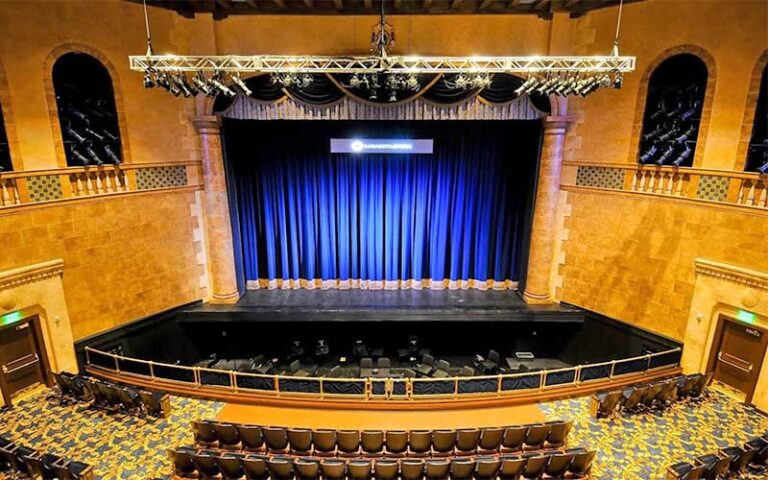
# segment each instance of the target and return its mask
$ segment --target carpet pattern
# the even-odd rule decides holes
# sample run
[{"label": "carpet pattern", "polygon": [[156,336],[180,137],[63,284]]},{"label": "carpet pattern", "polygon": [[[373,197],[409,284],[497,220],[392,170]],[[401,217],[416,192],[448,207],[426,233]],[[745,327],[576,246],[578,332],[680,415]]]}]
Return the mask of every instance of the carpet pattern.
[{"label": "carpet pattern", "polygon": [[92,464],[97,479],[104,480],[122,479],[141,480],[156,477],[167,478],[171,469],[165,448],[193,443],[190,421],[199,418],[215,418],[223,407],[221,403],[176,397],[172,397],[172,415],[166,419],[141,418],[122,414],[110,414],[90,408],[83,404],[63,406],[54,398],[49,398],[51,390],[43,391],[17,403],[14,409],[0,413],[0,434],[8,436],[14,441],[44,453],[52,453]]},{"label": "carpet pattern", "polygon": [[[712,388],[708,397],[697,405],[681,403],[665,411],[597,420],[589,415],[589,397],[544,403],[539,406],[548,419],[573,418],[574,428],[569,436],[569,445],[595,448],[598,452],[592,478],[598,480],[663,480],[666,467],[678,461],[690,461],[697,455],[709,453],[734,444],[741,444],[753,436],[768,430],[768,418]],[[167,447],[193,444],[189,420],[201,418],[217,418],[224,407],[221,403],[173,397],[173,415],[166,420],[148,420],[119,414],[113,415],[93,410],[83,405],[63,406],[48,397],[50,391],[45,390],[19,402],[14,410],[0,412],[0,434],[6,434],[16,441],[39,450],[66,456],[92,464],[99,480],[118,479],[144,480],[150,478],[169,478],[170,467],[165,451]]]},{"label": "carpet pattern", "polygon": [[592,478],[603,480],[651,480],[664,479],[667,466],[680,462],[692,462],[695,457],[734,445],[741,445],[752,437],[761,435],[768,430],[768,419],[752,408],[736,402],[724,393],[710,388],[708,396],[698,404],[681,402],[664,411],[632,415],[623,415],[607,419],[594,419],[589,412],[590,401],[588,397],[544,403],[540,406],[549,419],[570,418],[574,419],[574,426],[568,438],[569,446],[582,446],[597,450]]}]

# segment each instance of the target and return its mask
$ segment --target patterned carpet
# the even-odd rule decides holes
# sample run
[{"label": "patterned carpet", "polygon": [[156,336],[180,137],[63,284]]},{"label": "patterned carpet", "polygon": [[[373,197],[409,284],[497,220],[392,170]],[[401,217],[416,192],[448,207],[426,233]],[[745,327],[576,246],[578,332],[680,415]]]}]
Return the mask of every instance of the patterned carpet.
[{"label": "patterned carpet", "polygon": [[709,396],[698,405],[678,404],[663,412],[657,412],[597,420],[589,414],[589,397],[545,403],[540,406],[549,419],[572,418],[575,424],[569,436],[569,445],[592,448],[598,450],[592,478],[603,480],[663,480],[667,466],[682,461],[692,461],[696,456],[714,452],[724,447],[741,444],[753,437],[768,431],[768,419],[753,409],[737,402],[718,389],[709,389]]},{"label": "patterned carpet", "polygon": [[60,406],[57,400],[47,398],[51,390],[45,390],[16,404],[13,410],[0,413],[0,434],[7,435],[16,442],[43,452],[66,456],[93,465],[96,477],[101,480],[123,479],[140,480],[156,477],[166,478],[171,470],[165,451],[170,446],[193,443],[190,420],[201,418],[215,418],[224,405],[220,403],[176,397],[172,397],[172,415],[167,419],[146,419],[120,414],[112,415],[88,408],[84,405]]},{"label": "patterned carpet", "polygon": [[[708,453],[729,445],[742,443],[753,436],[768,430],[768,419],[755,411],[738,403],[719,391],[712,390],[710,396],[699,405],[680,404],[664,412],[597,420],[590,416],[588,397],[542,404],[541,409],[549,419],[574,418],[575,426],[569,437],[570,445],[594,448],[598,451],[593,478],[601,480],[662,480],[667,465],[680,461],[689,461],[699,454]],[[165,453],[167,447],[193,443],[188,421],[199,418],[216,418],[224,405],[220,403],[173,397],[173,416],[165,420],[148,420],[122,415],[110,415],[89,409],[82,405],[64,407],[47,398],[47,390],[19,402],[14,410],[0,413],[0,432],[32,448],[78,459],[93,465],[98,478],[103,480],[120,479],[142,480],[155,477],[168,478],[170,468]]]}]

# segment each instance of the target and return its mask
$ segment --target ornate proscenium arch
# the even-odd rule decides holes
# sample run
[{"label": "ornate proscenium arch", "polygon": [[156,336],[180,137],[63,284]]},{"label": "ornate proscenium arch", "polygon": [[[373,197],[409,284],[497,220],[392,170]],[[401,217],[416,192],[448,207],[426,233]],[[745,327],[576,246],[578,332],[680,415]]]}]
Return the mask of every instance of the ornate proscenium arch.
[{"label": "ornate proscenium arch", "polygon": [[68,53],[79,52],[89,55],[99,61],[106,69],[111,79],[120,136],[123,162],[130,163],[132,158],[130,149],[128,129],[125,113],[125,108],[121,84],[118,72],[113,63],[101,52],[88,45],[79,43],[65,43],[56,47],[47,55],[43,65],[43,75],[46,100],[58,166],[66,169],[67,164],[53,80],[53,67],[59,58]]}]

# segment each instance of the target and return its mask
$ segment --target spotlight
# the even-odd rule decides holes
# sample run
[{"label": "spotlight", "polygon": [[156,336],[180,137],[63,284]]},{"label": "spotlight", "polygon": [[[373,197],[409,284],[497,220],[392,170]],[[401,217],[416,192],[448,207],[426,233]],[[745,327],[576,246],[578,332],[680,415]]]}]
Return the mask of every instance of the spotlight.
[{"label": "spotlight", "polygon": [[679,144],[682,144],[686,142],[691,136],[694,132],[695,128],[692,124],[687,130],[677,137],[675,138],[675,142]]},{"label": "spotlight", "polygon": [[85,132],[101,142],[105,141],[105,136],[100,134],[93,130],[87,127],[86,126],[85,131]]},{"label": "spotlight", "polygon": [[394,102],[398,101],[396,92],[394,90],[390,90],[388,100],[390,102]]},{"label": "spotlight", "polygon": [[668,146],[667,148],[655,162],[659,165],[664,165],[666,161],[670,158],[674,151],[674,146]]},{"label": "spotlight", "polygon": [[612,85],[614,89],[621,89],[623,85],[623,74],[619,72],[616,72],[613,80],[613,84]]},{"label": "spotlight", "polygon": [[90,159],[82,154],[77,150],[73,148],[71,150],[72,155],[85,166],[87,166],[91,163]]},{"label": "spotlight", "polygon": [[180,96],[181,92],[172,82],[168,74],[167,73],[163,73],[157,76],[156,81],[157,85],[161,87],[170,93],[175,96]]},{"label": "spotlight", "polygon": [[232,97],[236,96],[236,92],[227,86],[223,84],[221,80],[222,76],[220,72],[216,72],[210,79],[209,82],[217,89],[223,94],[228,97]]},{"label": "spotlight", "polygon": [[240,77],[239,75],[233,75],[231,78],[233,83],[241,90],[243,94],[247,96],[251,96],[253,92],[252,91]]},{"label": "spotlight", "polygon": [[687,120],[693,117],[699,108],[700,103],[698,100],[694,102],[693,103],[689,109],[681,114],[680,118],[683,120]]},{"label": "spotlight", "polygon": [[653,144],[640,158],[640,162],[641,164],[645,164],[649,163],[652,158],[658,151],[657,145]]},{"label": "spotlight", "polygon": [[112,149],[109,145],[104,145],[103,148],[109,160],[111,160],[113,164],[118,165],[120,165],[122,162],[120,158]]},{"label": "spotlight", "polygon": [[693,150],[689,147],[691,146],[686,145],[685,150],[679,154],[677,158],[671,163],[679,168],[685,161],[685,160],[689,158]]},{"label": "spotlight", "polygon": [[406,80],[405,84],[408,89],[412,91],[415,91],[419,90],[420,86],[419,80],[418,80],[417,76],[413,75],[409,75],[406,79]]},{"label": "spotlight", "polygon": [[179,74],[172,77],[173,81],[185,97],[189,97],[194,96],[198,93],[197,89],[188,83],[185,74]]},{"label": "spotlight", "polygon": [[200,71],[194,76],[192,78],[193,85],[207,96],[211,97],[215,96],[215,90],[209,86],[205,78],[204,74]]},{"label": "spotlight", "polygon": [[102,129],[101,132],[103,135],[111,141],[113,142],[117,142],[118,141],[118,137],[112,134],[112,133],[105,129]]},{"label": "spotlight", "polygon": [[88,144],[88,139],[72,128],[70,124],[65,124],[65,133],[69,136],[73,138],[78,144]]},{"label": "spotlight", "polygon": [[95,163],[98,165],[102,165],[104,163],[95,151],[92,146],[86,146],[86,151],[90,157],[93,161]]},{"label": "spotlight", "polygon": [[154,80],[152,72],[150,70],[146,70],[144,74],[143,80],[143,84],[145,88],[149,89],[150,88],[154,88],[155,86],[155,80]]},{"label": "spotlight", "polygon": [[643,135],[642,140],[644,141],[648,141],[656,137],[662,133],[663,129],[661,125],[658,125],[654,130],[650,132]]},{"label": "spotlight", "polygon": [[758,167],[757,171],[762,174],[768,174],[768,160],[766,160],[766,161],[762,166]]}]

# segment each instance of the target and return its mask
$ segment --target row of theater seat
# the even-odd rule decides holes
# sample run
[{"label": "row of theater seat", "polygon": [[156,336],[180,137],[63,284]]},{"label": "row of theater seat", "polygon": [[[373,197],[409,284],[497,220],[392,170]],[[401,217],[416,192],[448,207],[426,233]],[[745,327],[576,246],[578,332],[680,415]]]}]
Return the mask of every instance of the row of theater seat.
[{"label": "row of theater seat", "polygon": [[6,437],[0,435],[0,478],[40,479],[45,480],[53,479],[62,480],[95,480],[93,468],[87,464],[51,454],[42,454],[28,447],[15,443]]},{"label": "row of theater seat", "polygon": [[121,411],[125,413],[135,414],[143,416],[147,415],[160,418],[167,418],[171,411],[170,395],[162,393],[136,389],[97,379],[73,374],[66,372],[57,373],[51,372],[64,401],[69,402],[76,401],[91,402],[94,407],[113,412]]},{"label": "row of theater seat", "polygon": [[695,463],[681,462],[667,468],[667,480],[684,480],[717,479],[739,478],[746,472],[760,476],[754,478],[766,478],[768,473],[768,431],[761,436],[751,439],[742,446],[735,446],[724,448],[717,452],[700,456],[695,459]]},{"label": "row of theater seat", "polygon": [[712,374],[697,374],[676,376],[648,384],[633,385],[623,390],[593,393],[591,404],[591,412],[594,417],[599,418],[611,416],[617,411],[633,413],[659,407],[662,408],[684,399],[701,397],[706,386],[711,382]]},{"label": "row of theater seat", "polygon": [[592,464],[596,452],[578,448],[564,450],[547,450],[519,455],[505,454],[498,456],[423,458],[352,458],[348,459],[328,458],[319,459],[278,455],[269,457],[260,455],[204,450],[187,447],[168,451],[176,479],[198,478],[202,480],[319,480],[423,480],[496,480],[542,479],[589,478]]},{"label": "row of theater seat", "polygon": [[213,421],[193,421],[192,426],[195,442],[198,446],[252,452],[264,452],[296,455],[337,456],[440,456],[503,453],[538,450],[546,448],[559,448],[566,445],[567,437],[573,425],[573,421],[556,421],[539,424],[454,430],[387,430],[341,430],[292,428],[237,424]]}]

